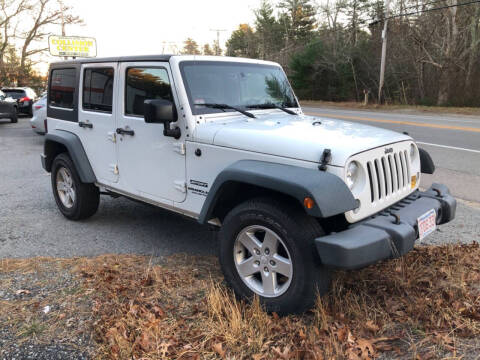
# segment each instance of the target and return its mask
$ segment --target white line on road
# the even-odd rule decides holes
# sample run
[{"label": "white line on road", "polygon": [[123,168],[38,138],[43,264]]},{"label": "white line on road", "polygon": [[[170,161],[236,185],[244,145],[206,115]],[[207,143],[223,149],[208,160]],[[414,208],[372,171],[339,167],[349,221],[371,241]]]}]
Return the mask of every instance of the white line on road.
[{"label": "white line on road", "polygon": [[464,151],[476,153],[480,153],[480,150],[469,149],[465,148],[449,146],[445,145],[436,144],[421,142],[417,142],[415,143],[426,145],[437,147],[445,148],[450,149]]}]

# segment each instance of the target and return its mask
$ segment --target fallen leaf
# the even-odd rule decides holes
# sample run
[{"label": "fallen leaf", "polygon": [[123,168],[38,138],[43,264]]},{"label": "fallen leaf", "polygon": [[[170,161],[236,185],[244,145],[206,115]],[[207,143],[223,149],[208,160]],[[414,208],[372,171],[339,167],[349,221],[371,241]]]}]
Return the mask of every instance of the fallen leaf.
[{"label": "fallen leaf", "polygon": [[369,340],[365,339],[358,339],[357,342],[357,347],[360,349],[361,353],[361,358],[364,359],[368,359],[373,356],[375,352],[372,344]]},{"label": "fallen leaf", "polygon": [[213,345],[213,349],[222,359],[225,358],[226,351],[223,348],[223,347],[222,343],[217,343]]},{"label": "fallen leaf", "polygon": [[162,308],[158,306],[154,306],[153,309],[155,313],[158,316],[156,317],[163,318],[165,315],[165,313]]},{"label": "fallen leaf", "polygon": [[353,336],[350,331],[348,331],[347,340],[348,343],[353,344],[355,343],[355,340]]},{"label": "fallen leaf", "polygon": [[30,294],[30,291],[28,290],[21,289],[16,291],[16,295]]},{"label": "fallen leaf", "polygon": [[287,345],[282,352],[279,347],[275,347],[273,348],[274,352],[278,354],[282,359],[286,360],[290,359],[290,345]]},{"label": "fallen leaf", "polygon": [[372,320],[368,320],[365,324],[365,327],[372,332],[376,332],[379,331],[379,326],[375,324]]},{"label": "fallen leaf", "polygon": [[347,328],[344,327],[339,329],[335,332],[339,341],[344,342],[346,338],[347,334]]}]

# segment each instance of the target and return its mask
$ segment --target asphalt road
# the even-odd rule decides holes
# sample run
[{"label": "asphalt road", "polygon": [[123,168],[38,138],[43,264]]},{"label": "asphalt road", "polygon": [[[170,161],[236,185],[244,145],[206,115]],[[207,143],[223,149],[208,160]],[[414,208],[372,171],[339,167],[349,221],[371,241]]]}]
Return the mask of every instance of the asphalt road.
[{"label": "asphalt road", "polygon": [[405,112],[398,113],[343,109],[339,108],[331,108],[303,107],[304,112],[313,115],[340,119],[355,122],[359,122],[400,132],[406,132],[415,139],[420,147],[425,148],[431,155],[436,166],[435,175],[422,175],[422,186],[427,187],[433,182],[440,182],[446,184],[454,195],[462,199],[480,202],[480,116],[469,116],[445,114],[431,114],[427,115],[419,113]]},{"label": "asphalt road", "polygon": [[[131,201],[123,198],[113,199],[107,196],[102,197],[99,211],[90,219],[77,222],[67,220],[58,211],[51,192],[50,177],[41,167],[39,156],[43,146],[43,137],[33,133],[29,126],[28,118],[20,118],[18,124],[11,124],[7,121],[0,120],[0,258],[44,256],[68,257],[75,256],[91,256],[108,253],[129,253],[159,256],[182,252],[194,254],[214,254],[216,250],[215,234],[193,220],[147,205]],[[439,231],[427,238],[427,243],[468,242],[477,239],[480,232],[480,204],[460,202],[456,220],[450,224],[442,226]]]}]

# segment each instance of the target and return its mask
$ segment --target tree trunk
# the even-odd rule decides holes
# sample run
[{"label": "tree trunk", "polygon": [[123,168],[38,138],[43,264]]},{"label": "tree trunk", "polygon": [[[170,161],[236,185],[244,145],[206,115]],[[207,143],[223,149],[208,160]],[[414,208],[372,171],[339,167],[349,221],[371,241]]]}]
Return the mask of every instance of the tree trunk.
[{"label": "tree trunk", "polygon": [[447,3],[454,6],[448,9],[449,17],[447,17],[447,42],[445,54],[445,61],[441,69],[441,73],[439,79],[439,87],[437,101],[437,105],[444,105],[448,104],[449,98],[449,93],[452,77],[452,65],[454,62],[454,58],[456,55],[456,51],[458,35],[458,29],[456,16],[457,14],[457,0],[452,0]]},{"label": "tree trunk", "polygon": [[479,39],[478,28],[480,16],[480,5],[477,3],[474,15],[472,17],[471,22],[470,35],[471,35],[469,59],[468,60],[467,69],[465,77],[465,86],[464,90],[466,94],[470,93],[471,88],[472,84],[472,81],[474,66],[477,60],[478,50],[478,43]]},{"label": "tree trunk", "polygon": [[437,105],[438,106],[446,105],[448,103],[449,97],[450,78],[448,68],[448,66],[444,66],[440,71],[439,82],[438,86]]}]

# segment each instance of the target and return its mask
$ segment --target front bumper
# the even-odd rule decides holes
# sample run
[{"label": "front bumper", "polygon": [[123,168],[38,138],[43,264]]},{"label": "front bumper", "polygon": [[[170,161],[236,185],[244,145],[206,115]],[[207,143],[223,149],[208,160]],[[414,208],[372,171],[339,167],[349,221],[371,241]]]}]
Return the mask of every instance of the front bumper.
[{"label": "front bumper", "polygon": [[32,106],[32,102],[29,101],[28,103],[22,102],[24,103],[18,103],[18,112],[21,113],[29,114],[31,111]]},{"label": "front bumper", "polygon": [[395,204],[373,216],[351,226],[345,231],[335,233],[315,239],[317,250],[323,264],[328,267],[342,269],[358,269],[385,259],[396,258],[402,256],[413,249],[414,243],[418,236],[417,218],[433,208],[437,216],[437,224],[447,223],[455,217],[456,205],[456,199],[451,196],[447,187],[441,184],[434,183],[426,192],[417,191]]}]

